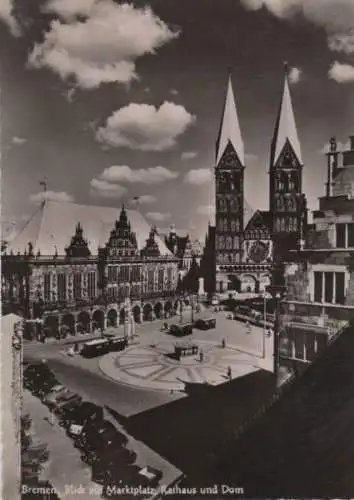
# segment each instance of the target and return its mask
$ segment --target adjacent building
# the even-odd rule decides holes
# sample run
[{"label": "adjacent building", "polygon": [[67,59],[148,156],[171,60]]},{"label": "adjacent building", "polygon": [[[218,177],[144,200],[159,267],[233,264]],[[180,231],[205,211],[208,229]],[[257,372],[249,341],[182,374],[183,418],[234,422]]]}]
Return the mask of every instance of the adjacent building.
[{"label": "adjacent building", "polygon": [[91,332],[96,328],[102,329],[124,323],[126,319],[125,300],[130,299],[132,313],[136,322],[167,316],[173,311],[175,294],[178,278],[179,259],[173,255],[156,233],[155,228],[150,228],[139,212],[122,208],[120,212],[115,208],[90,206],[50,201],[44,201],[25,226],[9,244],[2,258],[2,290],[3,308],[13,312],[19,311],[33,323],[32,335],[64,335],[81,331]]},{"label": "adjacent building", "polygon": [[354,318],[354,136],[351,136],[345,150],[340,152],[335,138],[331,138],[327,158],[327,181],[324,196],[319,199],[319,209],[313,212],[313,223],[309,228],[307,236],[300,250],[289,253],[285,270],[285,283],[287,294],[284,305],[283,326],[281,332],[281,364],[291,369],[310,362],[318,354],[346,323]]}]

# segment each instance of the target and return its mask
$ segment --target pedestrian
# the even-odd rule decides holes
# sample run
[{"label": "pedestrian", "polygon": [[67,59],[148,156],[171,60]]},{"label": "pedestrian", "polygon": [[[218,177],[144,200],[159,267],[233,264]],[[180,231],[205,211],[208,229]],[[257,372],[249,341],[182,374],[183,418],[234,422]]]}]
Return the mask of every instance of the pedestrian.
[{"label": "pedestrian", "polygon": [[248,320],[246,323],[246,333],[249,334],[251,333],[251,326]]},{"label": "pedestrian", "polygon": [[204,354],[202,350],[201,350],[199,354],[199,358],[200,362],[203,362],[204,358]]},{"label": "pedestrian", "polygon": [[232,371],[230,366],[228,366],[227,371],[227,377],[231,383],[232,377]]},{"label": "pedestrian", "polygon": [[226,346],[226,342],[224,337],[222,340],[222,348],[225,348]]}]

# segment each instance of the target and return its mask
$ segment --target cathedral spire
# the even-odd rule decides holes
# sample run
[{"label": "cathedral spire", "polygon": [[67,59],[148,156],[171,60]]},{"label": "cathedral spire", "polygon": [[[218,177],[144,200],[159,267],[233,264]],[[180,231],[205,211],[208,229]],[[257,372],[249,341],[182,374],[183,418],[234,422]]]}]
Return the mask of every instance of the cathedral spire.
[{"label": "cathedral spire", "polygon": [[229,143],[231,143],[236,153],[241,164],[244,165],[244,146],[241,134],[237,111],[232,85],[231,72],[230,70],[226,96],[219,133],[216,145],[216,164],[218,165]]},{"label": "cathedral spire", "polygon": [[275,165],[279,158],[287,141],[289,142],[299,162],[302,164],[302,158],[300,142],[298,136],[289,86],[288,69],[288,64],[284,62],[285,75],[283,93],[276,124],[272,143],[271,160],[271,166]]}]

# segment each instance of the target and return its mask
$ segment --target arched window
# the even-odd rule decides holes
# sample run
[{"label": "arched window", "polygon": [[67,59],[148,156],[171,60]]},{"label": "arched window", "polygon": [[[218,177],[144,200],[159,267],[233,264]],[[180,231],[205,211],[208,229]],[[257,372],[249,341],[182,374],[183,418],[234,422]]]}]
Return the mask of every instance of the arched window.
[{"label": "arched window", "polygon": [[220,236],[219,239],[219,247],[220,249],[224,249],[225,247],[225,240],[224,236]]},{"label": "arched window", "polygon": [[233,241],[233,247],[234,249],[238,249],[239,247],[239,238],[238,236],[234,236]]},{"label": "arched window", "polygon": [[231,232],[235,232],[236,230],[236,222],[235,220],[231,220]]},{"label": "arched window", "polygon": [[278,232],[280,231],[280,220],[281,219],[277,218],[275,224],[275,231]]},{"label": "arched window", "polygon": [[224,227],[223,223],[223,219],[219,219],[218,224],[218,230],[223,231],[223,227]]},{"label": "arched window", "polygon": [[226,232],[228,231],[228,223],[227,219],[224,219],[223,226],[223,231]]},{"label": "arched window", "polygon": [[240,230],[240,222],[238,218],[236,221],[236,232],[239,232]]},{"label": "arched window", "polygon": [[232,250],[232,236],[231,238],[230,236],[226,238],[226,249],[230,250],[231,248]]},{"label": "arched window", "polygon": [[281,218],[280,219],[280,230],[281,232],[286,230],[285,227],[285,218],[283,217]]}]

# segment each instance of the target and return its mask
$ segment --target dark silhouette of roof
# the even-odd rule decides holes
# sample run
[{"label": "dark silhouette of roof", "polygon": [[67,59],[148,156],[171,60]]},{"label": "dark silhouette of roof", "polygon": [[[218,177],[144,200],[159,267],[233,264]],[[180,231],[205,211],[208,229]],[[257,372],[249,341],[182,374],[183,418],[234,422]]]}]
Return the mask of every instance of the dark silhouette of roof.
[{"label": "dark silhouette of roof", "polygon": [[258,230],[267,231],[270,233],[272,226],[272,214],[268,211],[256,210],[248,222],[244,232]]},{"label": "dark silhouette of roof", "polygon": [[300,377],[288,387],[282,397],[236,441],[230,444],[229,452],[221,457],[212,475],[208,472],[206,483],[233,484],[244,488],[245,496],[249,498],[354,498],[354,331],[352,326],[342,333],[317,361]]}]

